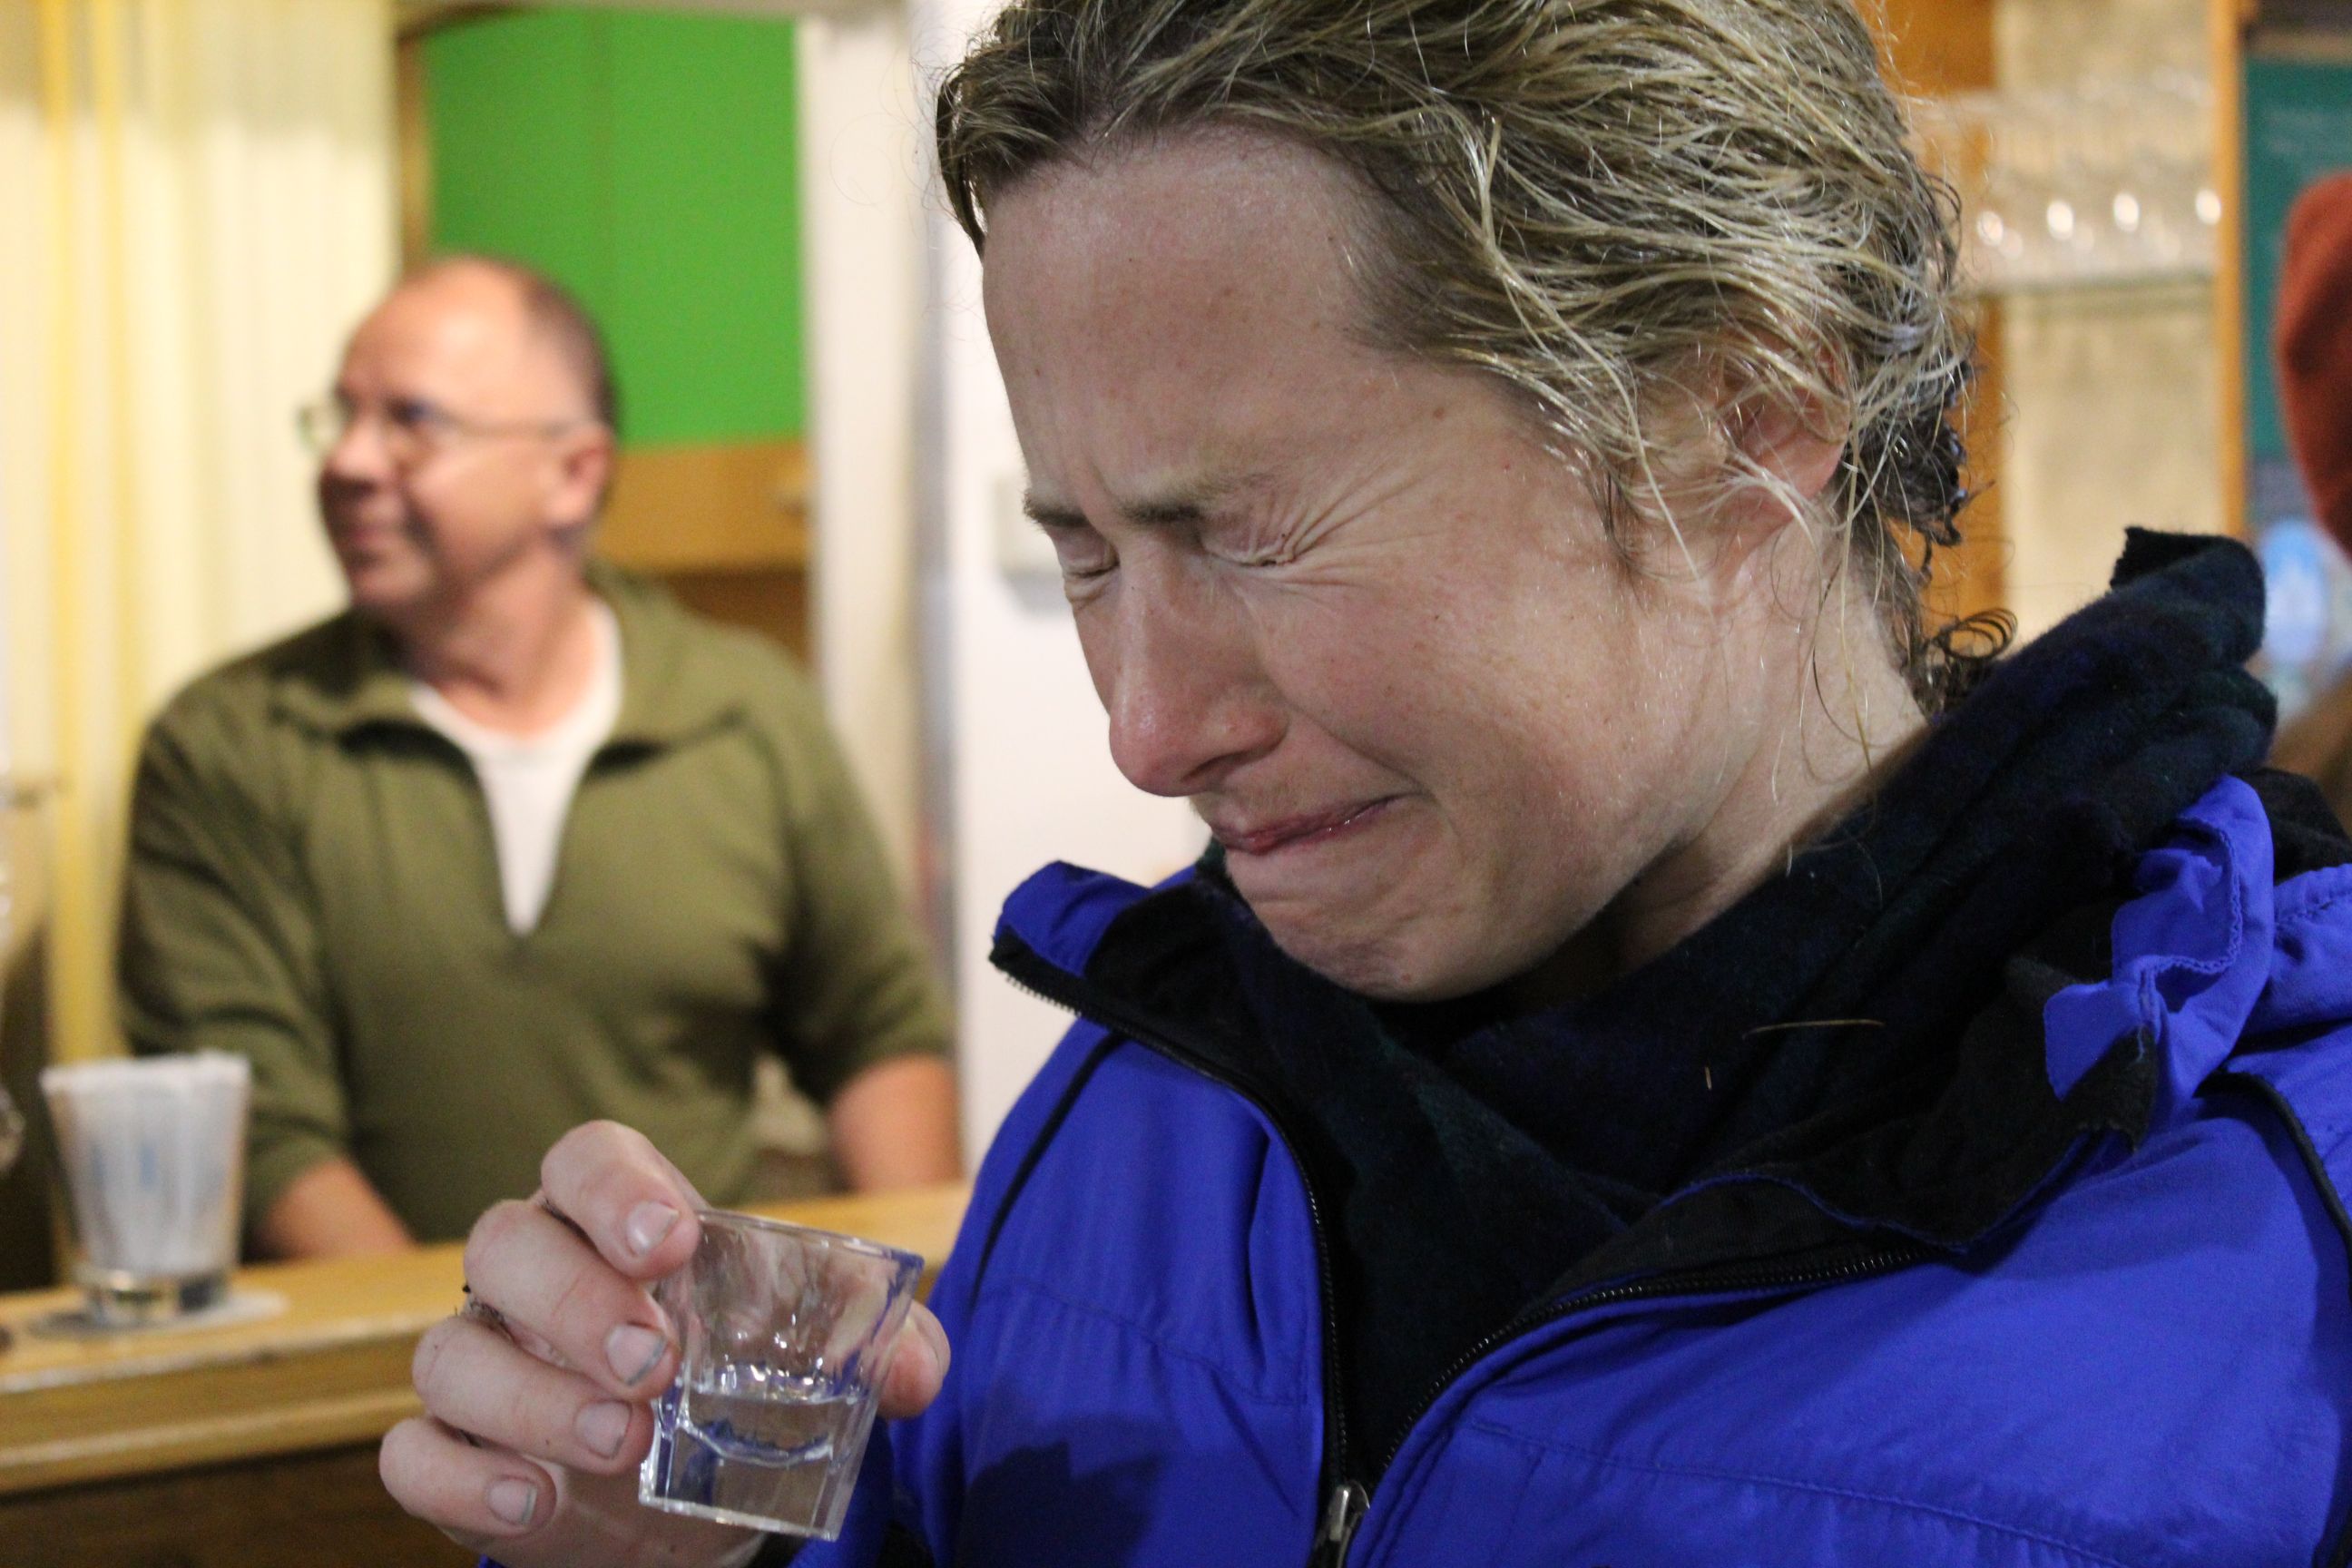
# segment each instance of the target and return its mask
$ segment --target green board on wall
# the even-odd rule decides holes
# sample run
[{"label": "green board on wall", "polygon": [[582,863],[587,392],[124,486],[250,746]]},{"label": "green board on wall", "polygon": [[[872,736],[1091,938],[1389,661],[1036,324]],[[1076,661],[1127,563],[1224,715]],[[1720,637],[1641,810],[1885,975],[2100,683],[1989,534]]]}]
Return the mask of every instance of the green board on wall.
[{"label": "green board on wall", "polygon": [[432,240],[436,251],[477,250],[513,257],[541,268],[578,294],[605,329],[621,388],[625,440],[632,446],[718,443],[798,436],[805,426],[793,26],[781,20],[547,7],[449,25],[425,40],[426,112],[432,155]]}]

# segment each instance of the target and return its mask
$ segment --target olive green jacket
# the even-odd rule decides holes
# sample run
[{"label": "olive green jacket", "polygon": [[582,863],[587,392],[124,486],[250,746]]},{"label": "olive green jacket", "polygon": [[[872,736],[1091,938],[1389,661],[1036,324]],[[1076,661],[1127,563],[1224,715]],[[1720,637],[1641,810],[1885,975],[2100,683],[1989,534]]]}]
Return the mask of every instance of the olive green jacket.
[{"label": "olive green jacket", "polygon": [[906,1052],[944,1053],[950,1032],[924,955],[811,690],[785,657],[756,638],[694,618],[653,586],[599,565],[591,581],[614,609],[624,649],[624,698],[613,734],[590,763],[564,826],[556,879],[539,926],[519,937],[507,926],[485,797],[463,752],[418,718],[389,638],[348,612],[203,677],[168,706],[146,735],[134,788],[119,973],[124,1027],[140,1053],[222,1047],[249,1057],[256,1072],[246,1195],[247,1218],[259,1217],[305,1168],[349,1155],[420,1239],[460,1237],[489,1202],[532,1192],[541,1154],[569,1126],[606,1116],[643,1130],[714,1203],[740,1202],[756,1166],[750,1112],[755,1058],[772,1049],[820,1104],[866,1067]]}]

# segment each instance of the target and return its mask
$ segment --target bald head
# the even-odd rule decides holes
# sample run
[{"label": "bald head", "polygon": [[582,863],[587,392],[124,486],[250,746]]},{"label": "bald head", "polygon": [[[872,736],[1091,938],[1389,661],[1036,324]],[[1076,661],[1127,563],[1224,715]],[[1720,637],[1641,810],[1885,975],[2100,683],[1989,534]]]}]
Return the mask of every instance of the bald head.
[{"label": "bald head", "polygon": [[436,259],[405,277],[394,293],[422,289],[473,298],[478,303],[500,294],[510,303],[521,326],[561,362],[569,381],[579,395],[581,410],[611,430],[618,430],[618,395],[602,335],[593,318],[574,295],[541,271],[507,258],[461,252]]},{"label": "bald head", "polygon": [[341,418],[320,461],[319,490],[322,517],[357,608],[404,637],[462,623],[484,603],[567,602],[581,594],[591,532],[614,471],[611,386],[592,324],[562,290],[523,267],[477,258],[452,258],[406,279],[358,326],[345,349],[331,395]]}]

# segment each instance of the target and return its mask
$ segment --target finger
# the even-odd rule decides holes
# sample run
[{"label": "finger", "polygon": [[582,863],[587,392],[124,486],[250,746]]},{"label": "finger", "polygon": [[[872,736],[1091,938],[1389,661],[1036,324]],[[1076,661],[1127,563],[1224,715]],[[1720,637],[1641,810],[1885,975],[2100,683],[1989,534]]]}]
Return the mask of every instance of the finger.
[{"label": "finger", "polygon": [[455,1316],[480,1322],[486,1328],[518,1345],[530,1355],[548,1363],[567,1370],[575,1370],[552,1344],[527,1326],[514,1321],[497,1310],[485,1300],[469,1294],[465,1305]]},{"label": "finger", "polygon": [[878,1413],[887,1419],[902,1419],[920,1413],[937,1396],[950,1362],[950,1351],[942,1326],[928,1308],[919,1302],[911,1306],[909,1317],[894,1349],[878,1397]]},{"label": "finger", "polygon": [[547,1521],[555,1497],[554,1483],[545,1471],[517,1454],[469,1445],[457,1432],[430,1419],[411,1417],[391,1429],[379,1450],[379,1473],[387,1490],[406,1511],[436,1526],[473,1551],[486,1553],[496,1542],[525,1533]]},{"label": "finger", "polygon": [[590,1380],[547,1364],[484,1323],[453,1317],[436,1325],[421,1337],[413,1364],[415,1385],[430,1414],[446,1425],[524,1455],[593,1473],[617,1474],[635,1465],[651,1443],[652,1416],[645,1402],[614,1399]]},{"label": "finger", "polygon": [[665,1316],[642,1286],[620,1274],[572,1229],[536,1205],[510,1202],[494,1206],[478,1221],[465,1247],[465,1272],[473,1293],[508,1318],[520,1341],[542,1340],[562,1364],[576,1370],[611,1393],[643,1400],[666,1384],[676,1365],[676,1346]]},{"label": "finger", "polygon": [[692,1254],[699,1233],[694,1211],[706,1205],[690,1182],[639,1132],[612,1121],[599,1121],[578,1127],[558,1141],[541,1162],[541,1196],[548,1205],[570,1220],[613,1267],[633,1279],[654,1279],[682,1267]]}]

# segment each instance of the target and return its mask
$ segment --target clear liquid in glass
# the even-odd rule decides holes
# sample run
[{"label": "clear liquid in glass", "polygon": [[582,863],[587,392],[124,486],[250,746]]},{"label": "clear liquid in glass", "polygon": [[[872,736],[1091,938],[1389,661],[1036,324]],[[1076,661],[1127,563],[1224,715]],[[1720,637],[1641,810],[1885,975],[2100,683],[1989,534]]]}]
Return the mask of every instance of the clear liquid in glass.
[{"label": "clear liquid in glass", "polygon": [[872,1417],[855,1386],[743,1363],[723,1363],[682,1380],[657,1401],[655,1445],[646,1463],[646,1475],[665,1493],[664,1506],[729,1522],[773,1528],[780,1521],[811,1521],[825,1534],[855,1479],[855,1467],[835,1463],[836,1455],[855,1454],[862,1445],[859,1426]]}]

